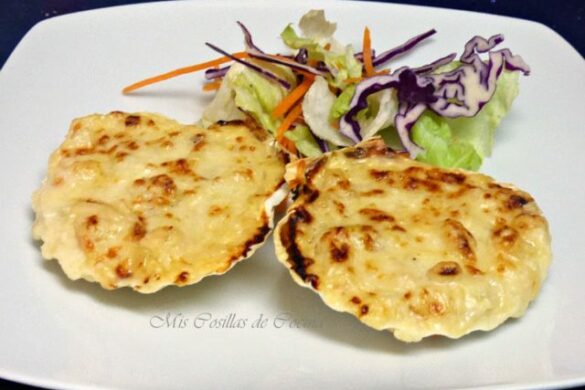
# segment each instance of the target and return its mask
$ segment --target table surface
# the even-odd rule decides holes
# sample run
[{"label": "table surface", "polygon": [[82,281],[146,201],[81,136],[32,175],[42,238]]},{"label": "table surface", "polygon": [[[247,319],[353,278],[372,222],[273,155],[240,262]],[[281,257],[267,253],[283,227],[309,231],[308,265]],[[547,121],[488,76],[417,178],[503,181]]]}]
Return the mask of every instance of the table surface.
[{"label": "table surface", "polygon": [[[521,18],[536,21],[544,24],[553,29],[566,39],[581,55],[585,57],[585,0],[533,0],[527,1],[511,0],[407,0],[405,1],[384,1],[389,2],[440,7],[466,10]],[[147,2],[145,1],[109,0],[0,0],[0,66],[4,65],[10,54],[21,39],[33,25],[45,19],[64,14],[85,10],[117,5]],[[0,387],[17,384],[0,379]],[[16,388],[33,388],[23,385],[17,385]]]}]

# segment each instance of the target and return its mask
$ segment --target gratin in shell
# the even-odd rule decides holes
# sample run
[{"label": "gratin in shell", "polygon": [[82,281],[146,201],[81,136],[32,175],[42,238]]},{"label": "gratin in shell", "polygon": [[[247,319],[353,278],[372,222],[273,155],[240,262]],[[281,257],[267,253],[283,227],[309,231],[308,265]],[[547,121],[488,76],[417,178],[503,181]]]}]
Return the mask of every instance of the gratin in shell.
[{"label": "gratin in shell", "polygon": [[152,293],[168,285],[189,285],[197,282],[207,275],[224,273],[239,261],[250,256],[265,240],[273,225],[273,209],[286,195],[283,189],[284,162],[264,130],[238,123],[212,126],[208,129],[184,125],[159,115],[143,113],[131,114],[113,112],[107,115],[92,115],[74,120],[65,141],[50,157],[48,175],[42,186],[33,196],[33,205],[36,215],[33,231],[34,237],[43,241],[42,254],[44,258],[57,260],[69,278],[95,281],[108,290],[127,286],[143,293]]},{"label": "gratin in shell", "polygon": [[413,343],[432,334],[457,338],[476,330],[491,330],[509,318],[522,316],[529,303],[535,298],[544,279],[551,259],[550,239],[547,223],[530,195],[511,186],[498,184],[492,178],[478,173],[428,166],[388,150],[381,139],[375,138],[354,147],[332,152],[320,157],[296,161],[288,166],[285,178],[297,198],[275,230],[274,238],[278,259],[288,268],[296,282],[317,292],[328,306],[354,315],[367,325],[379,330],[391,330],[397,339]]}]

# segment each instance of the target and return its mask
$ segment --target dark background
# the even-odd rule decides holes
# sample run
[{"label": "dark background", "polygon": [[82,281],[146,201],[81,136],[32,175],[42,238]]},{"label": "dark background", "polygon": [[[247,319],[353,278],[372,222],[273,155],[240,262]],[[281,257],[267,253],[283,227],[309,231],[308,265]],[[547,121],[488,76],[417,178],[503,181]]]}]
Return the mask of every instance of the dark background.
[{"label": "dark background", "polygon": [[[433,0],[407,0],[403,1],[382,1],[387,2],[450,8],[517,17],[540,22],[555,30],[577,49],[581,55],[585,57],[585,0]],[[109,0],[0,0],[0,66],[3,66],[11,52],[27,31],[36,23],[47,18],[73,12],[109,6],[133,3],[141,3],[147,1]],[[0,388],[11,387],[23,389],[31,387],[19,385],[0,379]],[[50,356],[39,356],[39,359],[50,359]],[[1,353],[10,353],[8,350]]]}]

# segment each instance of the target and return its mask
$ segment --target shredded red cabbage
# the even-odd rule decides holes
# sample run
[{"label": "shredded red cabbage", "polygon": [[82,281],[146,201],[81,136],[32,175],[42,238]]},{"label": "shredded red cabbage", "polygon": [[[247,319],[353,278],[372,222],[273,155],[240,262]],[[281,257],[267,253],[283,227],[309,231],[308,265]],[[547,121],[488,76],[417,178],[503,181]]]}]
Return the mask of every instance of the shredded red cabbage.
[{"label": "shredded red cabbage", "polygon": [[361,128],[355,117],[357,113],[368,106],[367,98],[371,95],[382,90],[392,88],[396,89],[399,102],[399,111],[395,118],[394,123],[404,148],[414,157],[421,149],[411,141],[409,134],[414,123],[422,113],[429,103],[436,102],[436,98],[433,94],[433,86],[429,81],[417,76],[412,70],[404,66],[391,74],[372,77],[361,82],[357,86],[348,111],[340,120],[340,132],[355,142],[359,142],[362,138],[360,132]]},{"label": "shredded red cabbage", "polygon": [[206,79],[209,80],[214,80],[225,76],[229,70],[231,66],[232,65],[230,65],[220,68],[215,68],[207,69],[204,74]]},{"label": "shredded red cabbage", "polygon": [[410,139],[410,131],[415,123],[427,107],[424,103],[419,103],[412,106],[407,105],[409,104],[400,104],[399,111],[395,117],[394,121],[400,141],[405,149],[413,158],[423,150]]},{"label": "shredded red cabbage", "polygon": [[240,27],[244,35],[245,41],[245,46],[254,50],[261,53],[265,53],[264,52],[256,46],[253,41],[251,34],[244,24],[239,21],[237,21],[237,23]]},{"label": "shredded red cabbage", "polygon": [[207,46],[225,56],[255,71],[264,76],[277,82],[285,88],[290,90],[291,86],[289,82],[260,67],[256,65],[238,58],[234,56],[214,45],[210,43],[206,42]]},{"label": "shredded red cabbage", "polygon": [[317,75],[324,76],[325,72],[310,66],[302,64],[284,57],[277,57],[258,52],[251,48],[249,48],[245,51],[250,55],[250,57],[269,62],[289,67],[292,69]]},{"label": "shredded red cabbage", "polygon": [[[451,54],[426,65],[413,69],[402,67],[391,74],[372,77],[362,81],[357,86],[348,111],[340,120],[340,132],[355,142],[361,141],[360,126],[355,116],[368,106],[368,97],[379,91],[392,88],[396,89],[399,106],[398,112],[394,119],[394,123],[403,146],[413,158],[422,150],[411,140],[410,131],[415,122],[427,108],[444,117],[470,117],[476,115],[495,93],[497,79],[503,70],[520,71],[528,76],[530,69],[520,56],[514,56],[508,48],[492,52],[492,49],[504,40],[503,35],[495,35],[487,40],[477,36],[468,41],[460,58],[462,65],[451,71],[438,74],[429,74],[435,69],[450,62],[455,58],[455,54]],[[410,40],[400,47],[407,50],[434,33],[433,29]],[[393,50],[382,54],[379,58],[384,59],[393,58],[389,53]],[[487,63],[481,60],[479,53],[488,53]],[[393,49],[395,53],[401,51]]]},{"label": "shredded red cabbage", "polygon": [[436,29],[432,29],[428,31],[414,37],[410,39],[406,42],[394,48],[388,50],[373,58],[373,66],[376,67],[382,66],[391,60],[409,51],[419,44],[419,43],[436,33]]},{"label": "shredded red cabbage", "polygon": [[242,23],[238,22],[244,34],[246,51],[251,57],[268,62],[286,66],[296,70],[310,73],[316,75],[325,75],[325,72],[319,70],[313,67],[309,66],[297,61],[297,58],[291,58],[284,56],[278,56],[268,55],[254,45],[250,32]]},{"label": "shredded red cabbage", "polygon": [[311,131],[310,131],[317,143],[321,151],[321,152],[325,153],[331,151],[327,142],[316,135]]},{"label": "shredded red cabbage", "polygon": [[[503,69],[522,72],[527,76],[531,70],[520,56],[515,56],[507,49],[490,51],[504,40],[503,35],[495,35],[486,40],[481,37],[477,36],[468,41],[460,58],[462,65],[452,71],[432,76],[432,81],[435,88],[435,94],[437,101],[430,104],[429,108],[441,116],[450,117],[471,117],[476,115],[479,111],[491,98],[495,92],[497,80]],[[488,53],[488,59],[485,63],[478,53]]]},{"label": "shredded red cabbage", "polygon": [[308,60],[308,50],[305,48],[300,48],[298,52],[294,57],[294,60],[299,63],[302,64],[306,64]]},{"label": "shredded red cabbage", "polygon": [[491,37],[487,40],[479,36],[475,36],[471,39],[465,44],[464,51],[460,58],[462,62],[468,63],[476,57],[476,53],[483,53],[487,52],[492,49],[500,43],[503,42],[504,38],[500,33]]}]

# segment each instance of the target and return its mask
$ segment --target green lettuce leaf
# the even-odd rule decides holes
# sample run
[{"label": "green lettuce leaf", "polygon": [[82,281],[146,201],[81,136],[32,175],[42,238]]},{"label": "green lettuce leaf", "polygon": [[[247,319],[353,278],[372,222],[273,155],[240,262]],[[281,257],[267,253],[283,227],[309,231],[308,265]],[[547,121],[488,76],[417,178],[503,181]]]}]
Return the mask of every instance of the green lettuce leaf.
[{"label": "green lettuce leaf", "polygon": [[356,84],[351,84],[343,90],[339,96],[336,99],[331,108],[330,114],[329,116],[331,120],[335,120],[340,118],[349,110],[349,106],[355,92],[356,88]]},{"label": "green lettuce leaf", "polygon": [[393,125],[388,127],[381,129],[378,134],[391,149],[396,150],[402,150],[403,147],[397,132]]},{"label": "green lettuce leaf", "polygon": [[234,92],[234,100],[237,107],[251,115],[264,128],[274,133],[280,124],[280,120],[273,117],[272,113],[275,108],[283,99],[286,95],[286,90],[279,85],[269,80],[255,72],[241,65],[237,67],[235,63],[226,76],[227,81]]},{"label": "green lettuce leaf", "polygon": [[337,145],[350,145],[353,143],[342,134],[338,129],[333,127],[329,118],[330,113],[336,100],[335,94],[330,91],[328,83],[323,77],[317,76],[309,89],[305,95],[302,104],[303,114],[305,121],[310,127],[315,135],[322,139],[333,143]]},{"label": "green lettuce leaf", "polygon": [[335,32],[337,27],[336,23],[330,22],[325,18],[324,10],[310,10],[302,16],[299,22],[299,26],[304,36],[319,41],[327,40],[331,38]]},{"label": "green lettuce leaf", "polygon": [[[495,130],[511,108],[513,101],[519,92],[519,73],[504,71],[498,79],[496,90],[492,98],[479,112],[476,116],[468,118],[448,118],[440,117],[430,112],[426,112],[415,124],[412,131],[412,136],[415,143],[426,149],[418,156],[417,160],[444,167],[458,167],[476,171],[480,166],[484,157],[490,156],[492,151]],[[459,67],[459,62],[453,62],[438,70],[438,72],[447,71]]]},{"label": "green lettuce leaf", "polygon": [[341,53],[336,53],[331,50],[326,52],[325,50],[323,62],[331,69],[332,69],[335,75],[331,81],[331,84],[338,88],[346,85],[345,81],[348,79],[361,77],[362,73],[362,63],[355,58],[353,48],[348,44]]},{"label": "green lettuce leaf", "polygon": [[297,125],[294,130],[288,131],[285,133],[285,137],[294,142],[297,149],[305,156],[309,157],[313,157],[321,155],[322,153],[317,142],[311,133],[308,127],[301,125]]},{"label": "green lettuce leaf", "polygon": [[281,38],[285,44],[289,47],[293,49],[299,49],[304,48],[313,50],[319,45],[312,39],[298,36],[298,35],[290,23],[280,34]]},{"label": "green lettuce leaf", "polygon": [[[466,141],[472,144],[480,156],[485,157],[490,156],[493,148],[493,143],[495,130],[511,108],[513,102],[519,93],[519,72],[509,71],[504,70],[497,80],[496,90],[493,96],[490,100],[479,112],[476,116],[468,118],[463,117],[459,118],[440,118],[440,120],[448,124],[452,131],[455,138]],[[436,70],[436,73],[446,72],[454,69],[460,66],[460,62],[454,61]]]},{"label": "green lettuce leaf", "polygon": [[491,155],[495,130],[511,108],[513,102],[519,92],[519,72],[515,72],[503,71],[497,81],[495,93],[488,103],[483,107],[475,117],[468,118],[444,119],[452,130],[455,137],[471,143],[482,157]]},{"label": "green lettuce leaf", "polygon": [[418,155],[416,159],[436,166],[445,167],[461,168],[471,170],[476,170],[481,166],[482,158],[476,151],[472,144],[464,140],[454,137],[453,133],[449,125],[443,121],[433,113],[427,111],[417,120],[412,129],[412,138],[415,143],[425,149]]},{"label": "green lettuce leaf", "polygon": [[202,114],[201,123],[202,126],[207,127],[217,122],[222,121],[242,120],[245,119],[245,115],[237,106],[234,100],[235,94],[234,92],[227,82],[222,82],[221,86],[211,102],[204,110]]},{"label": "green lettuce leaf", "polygon": [[307,49],[309,59],[324,62],[333,72],[334,76],[327,79],[334,87],[345,87],[345,80],[352,78],[356,78],[362,76],[362,64],[355,58],[353,49],[351,45],[343,46],[332,37],[337,25],[326,20],[322,10],[312,10],[305,14],[298,23],[302,33],[300,36],[289,23],[281,33],[281,38],[286,45],[293,49],[299,49],[303,48]]}]

